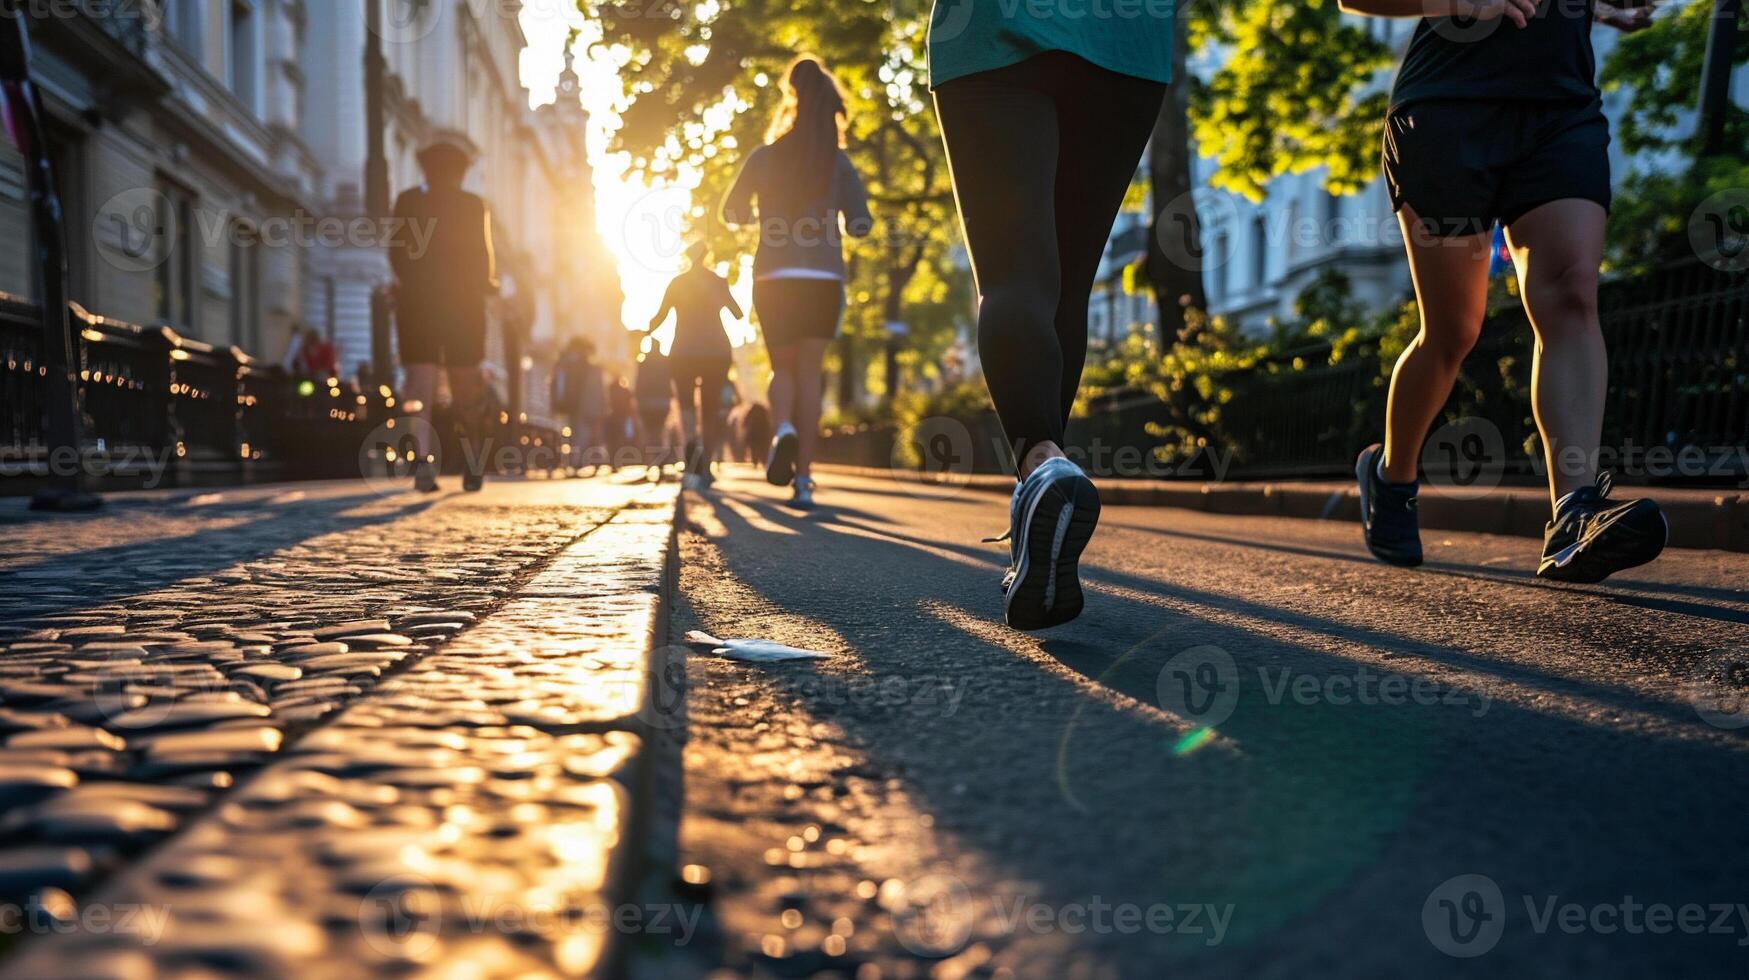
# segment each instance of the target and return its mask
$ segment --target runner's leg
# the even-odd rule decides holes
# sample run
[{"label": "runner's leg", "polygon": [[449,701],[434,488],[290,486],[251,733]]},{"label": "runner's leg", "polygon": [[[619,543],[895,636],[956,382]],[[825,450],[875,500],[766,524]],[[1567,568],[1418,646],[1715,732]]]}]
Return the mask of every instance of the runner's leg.
[{"label": "runner's leg", "polygon": [[1532,376],[1532,403],[1549,470],[1552,501],[1595,482],[1608,373],[1607,356],[1598,318],[1597,293],[1606,211],[1593,200],[1567,199],[1548,203],[1530,211],[1509,225],[1508,236],[1526,310],[1536,337]]},{"label": "runner's leg", "polygon": [[796,469],[798,477],[811,476],[811,464],[817,448],[823,405],[823,356],[831,340],[816,338],[802,339],[793,349],[795,378],[794,401],[794,420],[798,441],[798,459]]},{"label": "runner's leg", "polygon": [[979,296],[978,343],[988,388],[1023,478],[1044,459],[1061,454],[1063,389],[1066,361],[1055,323],[1062,296],[1056,213],[1059,124],[1056,103],[1042,91],[1018,83],[1034,65],[1036,59],[1011,68],[953,79],[935,90],[935,101]]},{"label": "runner's leg", "polygon": [[1460,367],[1478,337],[1485,312],[1490,248],[1486,234],[1444,238],[1424,232],[1412,207],[1405,203],[1398,212],[1421,318],[1421,330],[1399,358],[1392,374],[1387,406],[1383,474],[1390,483],[1407,484],[1417,481],[1421,448],[1431,426],[1448,399]]}]

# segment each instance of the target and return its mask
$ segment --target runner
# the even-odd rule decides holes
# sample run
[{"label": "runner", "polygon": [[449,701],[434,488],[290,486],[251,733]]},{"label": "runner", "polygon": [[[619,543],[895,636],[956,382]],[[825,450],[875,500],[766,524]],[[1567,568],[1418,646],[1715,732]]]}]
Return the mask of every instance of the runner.
[{"label": "runner", "polygon": [[783,101],[768,130],[765,144],[753,150],[721,205],[721,219],[729,225],[759,224],[761,233],[754,265],[753,302],[774,372],[768,397],[777,428],[767,461],[767,480],[775,486],[793,486],[793,505],[804,510],[814,505],[815,484],[811,472],[822,408],[822,357],[838,333],[845,303],[845,271],[842,236],[862,237],[873,227],[864,186],[845,151],[846,103],[836,81],[817,59],[804,55],[793,60],[785,75]]},{"label": "runner", "polygon": [[1629,32],[1649,26],[1650,8],[1622,10],[1601,2],[1538,4],[1537,0],[1342,0],[1348,11],[1384,16],[1426,16],[1417,26],[1394,84],[1385,126],[1383,169],[1402,228],[1422,321],[1420,333],[1394,366],[1383,443],[1365,449],[1357,462],[1365,543],[1380,560],[1409,568],[1423,562],[1416,505],[1421,447],[1481,329],[1485,313],[1492,227],[1503,224],[1535,342],[1531,399],[1548,466],[1553,510],[1537,575],[1558,581],[1591,582],[1655,559],[1668,539],[1665,518],[1652,500],[1609,503],[1610,476],[1596,471],[1609,366],[1597,314],[1597,280],[1611,195],[1608,124],[1602,112],[1590,32],[1593,19]]},{"label": "runner", "polygon": [[647,476],[651,482],[661,482],[663,468],[670,460],[669,421],[675,401],[669,362],[651,336],[642,338],[635,389],[639,421],[639,432]]},{"label": "runner", "polygon": [[677,321],[668,360],[686,442],[686,484],[693,489],[708,489],[714,482],[713,466],[722,442],[722,416],[716,403],[732,363],[732,347],[720,316],[726,307],[736,320],[746,315],[732,295],[727,282],[707,266],[708,247],[701,242],[688,247],[689,268],[669,283],[662,304],[646,330],[654,332],[673,310]]},{"label": "runner", "polygon": [[978,348],[994,405],[1015,452],[1019,479],[1010,507],[1011,566],[1003,580],[1006,622],[1018,629],[1042,629],[1075,619],[1083,607],[1077,560],[1098,523],[1099,497],[1089,478],[1063,455],[1064,430],[1086,360],[1089,295],[1105,244],[1157,116],[1170,77],[1174,24],[1170,9],[1138,4],[1102,17],[1003,13],[1001,5],[942,2],[932,10],[930,37],[931,82],[980,299]]},{"label": "runner", "polygon": [[[439,135],[417,155],[427,183],[402,193],[394,208],[401,227],[429,226],[432,237],[422,250],[414,248],[411,236],[396,235],[389,249],[396,284],[391,293],[397,310],[395,323],[401,363],[405,366],[407,409],[427,422],[434,407],[440,370],[447,372],[455,417],[463,434],[465,460],[464,490],[477,491],[482,486],[484,449],[478,442],[486,426],[490,402],[481,368],[485,353],[486,299],[499,291],[488,208],[483,200],[461,188],[473,161],[471,145],[460,135]],[[431,444],[429,425],[413,427],[419,460],[415,470],[415,487],[422,492],[437,492],[436,446]]]},{"label": "runner", "polygon": [[562,463],[570,476],[579,476],[584,465],[590,466],[593,477],[608,458],[606,447],[607,429],[603,424],[606,405],[601,368],[595,362],[595,345],[585,338],[572,337],[567,342],[554,368],[551,396],[554,410],[569,422],[569,453]]}]

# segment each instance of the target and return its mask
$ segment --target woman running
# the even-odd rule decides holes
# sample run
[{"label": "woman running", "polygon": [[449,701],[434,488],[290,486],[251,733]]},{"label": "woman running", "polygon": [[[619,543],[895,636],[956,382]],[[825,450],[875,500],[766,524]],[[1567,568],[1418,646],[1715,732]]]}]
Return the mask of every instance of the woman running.
[{"label": "woman running", "polygon": [[685,482],[691,489],[708,489],[714,482],[713,466],[722,442],[722,415],[717,409],[718,397],[732,364],[732,346],[720,317],[725,307],[737,321],[745,315],[731,293],[727,282],[707,266],[708,248],[703,242],[688,247],[689,268],[671,281],[646,331],[654,332],[674,310],[676,322],[668,363],[686,440]]},{"label": "woman running", "polygon": [[768,394],[776,428],[767,463],[767,480],[777,486],[793,485],[793,506],[804,509],[813,507],[815,485],[811,473],[822,407],[822,357],[837,335],[846,299],[842,234],[861,237],[873,227],[863,184],[845,151],[846,104],[838,85],[817,59],[803,55],[791,63],[784,80],[783,101],[768,130],[766,143],[751,152],[721,206],[721,217],[726,225],[760,224],[760,239],[754,262],[753,302],[774,371]]},{"label": "woman running", "polygon": [[929,44],[931,83],[981,303],[978,320],[979,350],[992,400],[1015,453],[1019,480],[1011,502],[1011,567],[1003,580],[1006,622],[1017,629],[1042,629],[1075,619],[1083,607],[1077,560],[1096,527],[1101,503],[1091,480],[1063,454],[1064,432],[1085,363],[1090,292],[1109,234],[1153,127],[1170,77],[1174,24],[1171,4],[1148,3],[1107,10],[1107,16],[1004,14],[1002,4],[939,0],[932,11]]},{"label": "woman running", "polygon": [[1543,578],[1586,583],[1655,559],[1667,542],[1667,524],[1658,506],[1648,499],[1609,504],[1610,476],[1596,472],[1607,382],[1607,359],[1597,312],[1597,282],[1611,193],[1608,124],[1602,112],[1590,32],[1594,19],[1629,32],[1649,25],[1650,9],[1621,10],[1601,2],[1540,4],[1535,0],[1342,0],[1344,10],[1383,16],[1422,16],[1394,84],[1385,126],[1383,170],[1402,229],[1422,321],[1419,334],[1395,365],[1389,394],[1384,442],[1363,450],[1357,463],[1365,541],[1377,558],[1407,568],[1423,561],[1417,518],[1418,463],[1426,433],[1447,400],[1462,361],[1475,343],[1485,317],[1491,230],[1503,224],[1535,341],[1531,399],[1548,467],[1553,509],[1537,574]]}]

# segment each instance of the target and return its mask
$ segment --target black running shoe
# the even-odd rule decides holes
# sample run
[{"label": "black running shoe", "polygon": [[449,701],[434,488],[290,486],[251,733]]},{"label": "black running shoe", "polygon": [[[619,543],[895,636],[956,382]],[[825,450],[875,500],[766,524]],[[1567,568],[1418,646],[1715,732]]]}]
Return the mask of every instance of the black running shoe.
[{"label": "black running shoe", "polygon": [[779,431],[771,444],[766,465],[766,479],[772,486],[789,486],[795,479],[799,450],[799,438],[795,430],[786,424]]},{"label": "black running shoe", "polygon": [[1360,505],[1365,543],[1374,556],[1387,563],[1401,567],[1415,567],[1423,563],[1423,552],[1419,536],[1418,519],[1418,484],[1395,484],[1385,481],[1379,474],[1379,463],[1382,458],[1382,445],[1374,443],[1360,454],[1356,466],[1356,476],[1360,491]]},{"label": "black running shoe", "polygon": [[1536,574],[1541,578],[1572,583],[1596,583],[1618,571],[1648,563],[1659,555],[1668,541],[1668,522],[1656,502],[1642,498],[1611,504],[1607,503],[1613,480],[1608,472],[1600,474],[1594,487],[1583,487],[1564,498],[1565,506],[1558,509],[1556,520],[1545,526],[1545,544]]},{"label": "black running shoe", "polygon": [[1014,566],[1004,602],[1005,620],[1010,627],[1021,630],[1044,629],[1074,620],[1083,609],[1084,599],[1078,575],[1078,559],[1097,526],[1101,506],[1096,489],[1080,468],[1066,459],[1056,458],[1046,461],[1024,481],[1013,507]]}]

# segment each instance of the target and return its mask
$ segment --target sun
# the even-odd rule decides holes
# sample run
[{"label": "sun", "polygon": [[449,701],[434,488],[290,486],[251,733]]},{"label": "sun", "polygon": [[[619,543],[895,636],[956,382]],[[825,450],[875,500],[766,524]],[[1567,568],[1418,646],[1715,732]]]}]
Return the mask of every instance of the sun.
[{"label": "sun", "polygon": [[[591,114],[587,143],[594,174],[598,232],[616,261],[625,299],[621,317],[626,328],[643,328],[659,307],[667,283],[684,267],[687,220],[701,176],[696,169],[681,163],[670,181],[656,186],[627,173],[628,154],[608,152],[611,137],[620,124],[624,100],[618,71],[629,53],[592,44],[600,38],[599,27],[569,3],[523,5],[519,18],[529,43],[522,54],[521,73],[533,106],[551,103],[556,96],[556,83],[564,64],[565,40],[573,29],[579,33],[573,46],[584,106]],[[736,297],[744,309],[750,308],[750,275],[734,276]],[[730,327],[730,338],[737,346],[752,340],[753,329],[744,323]],[[672,317],[655,335],[665,350],[672,337]],[[730,272],[726,263],[718,265],[719,273]]]}]

